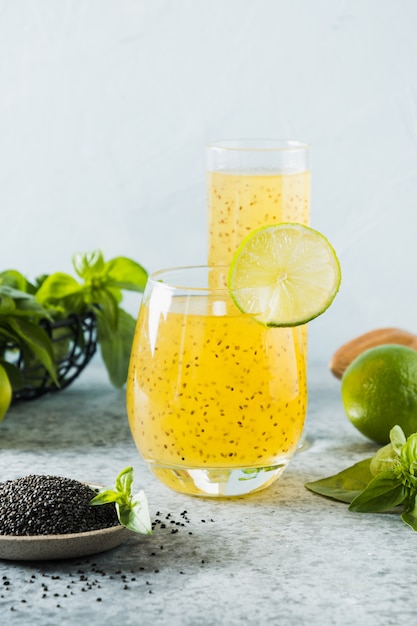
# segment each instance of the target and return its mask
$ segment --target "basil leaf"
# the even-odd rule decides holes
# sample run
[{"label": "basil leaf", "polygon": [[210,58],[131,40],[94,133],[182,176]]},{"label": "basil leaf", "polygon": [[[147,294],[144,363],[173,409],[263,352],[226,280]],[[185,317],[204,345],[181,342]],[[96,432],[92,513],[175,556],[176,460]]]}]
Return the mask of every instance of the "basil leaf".
[{"label": "basil leaf", "polygon": [[417,473],[417,432],[409,436],[404,444],[401,449],[400,456],[400,461],[403,468],[410,474],[410,478],[415,478]]},{"label": "basil leaf", "polygon": [[131,489],[133,481],[133,467],[127,467],[118,474],[116,481],[116,489],[130,497],[131,493]]},{"label": "basil leaf", "polygon": [[0,284],[0,315],[8,315],[12,314],[17,315],[37,315],[39,318],[44,317],[48,317],[48,313],[44,307],[38,302],[33,294],[25,293],[5,284]]},{"label": "basil leaf", "polygon": [[408,510],[402,513],[401,517],[404,523],[410,526],[413,530],[417,531],[417,505],[415,497],[414,498],[414,506]]},{"label": "basil leaf", "polygon": [[[3,329],[0,325],[0,339],[4,339],[4,343],[9,343],[7,344],[15,345],[18,343],[18,339],[17,339],[15,334],[13,333],[9,327],[3,327]],[[10,349],[10,345],[6,346],[2,345],[2,349]]]},{"label": "basil leaf", "polygon": [[15,299],[30,299],[34,296],[30,294],[23,290],[22,290],[7,282],[3,282],[2,283],[0,279],[0,293],[7,295]]},{"label": "basil leaf", "polygon": [[[99,309],[97,317],[104,318],[106,324],[102,326],[101,332],[105,335],[107,334],[111,335],[116,331],[118,322],[119,310],[118,302],[111,291],[104,288],[91,290],[89,297],[91,304],[98,306]],[[99,340],[101,341],[102,337],[100,335]]]},{"label": "basil leaf", "polygon": [[26,299],[14,299],[16,307],[13,313],[13,315],[21,317],[28,317],[39,320],[43,318],[46,319],[52,319],[50,312],[45,309],[35,298],[36,297],[31,296]]},{"label": "basil leaf", "polygon": [[399,425],[395,425],[390,431],[390,441],[393,449],[399,457],[401,450],[402,446],[406,443],[406,438],[404,433],[402,429]]},{"label": "basil leaf", "polygon": [[152,530],[147,499],[143,490],[140,491],[133,497],[128,505],[116,504],[117,509],[120,522],[127,528],[135,532],[143,534],[151,534]]},{"label": "basil leaf", "polygon": [[0,315],[3,316],[8,316],[14,313],[16,309],[16,305],[12,297],[4,293],[0,293]]},{"label": "basil leaf", "polygon": [[96,250],[89,253],[78,253],[74,255],[72,260],[75,271],[79,276],[85,280],[90,280],[101,275],[103,272],[105,265],[103,254],[100,250]]},{"label": "basil leaf", "polygon": [[70,295],[73,295],[82,291],[82,286],[72,277],[66,274],[58,272],[47,277],[42,284],[37,292],[36,297],[41,304],[59,301],[60,300]]},{"label": "basil leaf", "polygon": [[372,459],[370,465],[370,470],[373,476],[388,470],[395,466],[399,464],[399,457],[391,442],[378,450]]},{"label": "basil leaf", "polygon": [[122,309],[120,307],[117,322],[117,326],[113,332],[109,332],[109,327],[106,318],[99,312],[97,319],[99,342],[101,354],[107,370],[111,382],[115,387],[120,388],[126,383],[130,357],[136,323],[135,319]]},{"label": "basil leaf", "polygon": [[109,489],[100,490],[98,494],[92,498],[89,505],[100,505],[109,503],[114,502],[119,502],[120,498],[120,494],[116,491]]},{"label": "basil leaf", "polygon": [[55,384],[59,384],[56,374],[52,344],[48,335],[40,326],[33,324],[26,320],[18,318],[9,321],[10,326],[20,339],[20,346],[23,348],[27,347],[39,360],[44,366],[50,375]]},{"label": "basil leaf", "polygon": [[106,285],[128,290],[142,292],[144,289],[147,281],[148,275],[145,269],[139,264],[132,260],[125,257],[117,257],[106,263]]},{"label": "basil leaf", "polygon": [[9,296],[14,299],[29,299],[33,298],[33,296],[7,283],[2,283],[0,286],[0,294]]},{"label": "basil leaf", "polygon": [[329,498],[346,503],[350,503],[368,484],[372,479],[372,475],[370,471],[370,466],[371,458],[359,462],[333,476],[315,481],[306,483],[305,487],[311,491]]},{"label": "basil leaf", "polygon": [[403,503],[407,497],[408,493],[408,489],[402,483],[401,478],[397,478],[391,470],[388,470],[379,474],[373,478],[367,486],[351,503],[349,507],[350,510],[360,512],[380,512],[389,510]]},{"label": "basil leaf", "polygon": [[7,285],[16,289],[19,291],[26,292],[28,286],[28,282],[24,276],[20,272],[16,270],[7,270],[0,273],[0,283]]}]

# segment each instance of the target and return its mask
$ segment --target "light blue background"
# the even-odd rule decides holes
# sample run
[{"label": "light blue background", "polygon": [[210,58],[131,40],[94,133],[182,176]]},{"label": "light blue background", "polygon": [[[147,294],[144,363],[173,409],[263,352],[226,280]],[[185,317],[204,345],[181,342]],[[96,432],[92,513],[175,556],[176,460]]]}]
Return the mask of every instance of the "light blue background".
[{"label": "light blue background", "polygon": [[[313,150],[312,225],[326,234],[339,254],[343,272],[343,286],[331,310],[310,324],[310,360],[327,362],[340,344],[356,335],[381,325],[417,329],[416,271],[417,143],[417,1],[405,0],[0,0],[0,206],[1,224],[0,269],[15,267],[32,278],[41,272],[71,271],[71,254],[101,248],[107,257],[125,255],[136,259],[150,271],[172,265],[204,263],[206,251],[205,176],[205,143],[218,138],[261,137],[291,138],[310,142]],[[127,298],[127,306],[135,314],[139,300]]]}]

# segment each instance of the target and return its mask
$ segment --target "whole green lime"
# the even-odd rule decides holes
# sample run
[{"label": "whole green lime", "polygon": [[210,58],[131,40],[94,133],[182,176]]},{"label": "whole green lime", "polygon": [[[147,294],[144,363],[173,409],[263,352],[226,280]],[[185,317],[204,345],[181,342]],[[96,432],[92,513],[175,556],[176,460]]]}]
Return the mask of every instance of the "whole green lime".
[{"label": "whole green lime", "polygon": [[345,411],[350,421],[363,435],[378,443],[388,443],[390,430],[394,425],[398,424],[407,436],[417,431],[417,352],[410,348],[398,345],[382,345],[367,350],[354,359],[345,371],[342,378],[341,389],[342,400]]}]

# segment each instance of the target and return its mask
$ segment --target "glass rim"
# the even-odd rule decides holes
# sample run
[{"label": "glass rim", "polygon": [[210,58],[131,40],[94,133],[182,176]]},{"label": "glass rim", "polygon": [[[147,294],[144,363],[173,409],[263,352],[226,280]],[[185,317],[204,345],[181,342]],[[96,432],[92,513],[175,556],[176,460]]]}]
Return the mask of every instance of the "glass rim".
[{"label": "glass rim", "polygon": [[236,152],[278,152],[301,151],[308,151],[312,146],[308,143],[295,140],[283,139],[248,138],[246,139],[227,139],[211,141],[206,144],[207,150],[214,150]]},{"label": "glass rim", "polygon": [[195,271],[205,271],[208,273],[213,270],[223,271],[227,277],[230,265],[188,265],[163,268],[150,273],[148,277],[148,282],[152,283],[152,285],[173,290],[179,290],[199,293],[204,292],[211,292],[228,293],[230,289],[226,286],[222,287],[211,287],[210,285],[202,286],[195,286],[187,283],[183,280],[181,285],[178,281],[161,281],[161,277],[164,275],[168,276],[176,273],[180,273]]}]

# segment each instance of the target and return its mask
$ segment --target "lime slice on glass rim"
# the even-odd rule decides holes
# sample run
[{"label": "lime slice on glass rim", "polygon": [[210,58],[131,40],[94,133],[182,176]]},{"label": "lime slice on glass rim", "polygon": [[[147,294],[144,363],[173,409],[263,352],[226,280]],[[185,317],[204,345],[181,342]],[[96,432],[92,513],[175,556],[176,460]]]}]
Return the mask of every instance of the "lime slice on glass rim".
[{"label": "lime slice on glass rim", "polygon": [[239,310],[254,317],[259,322],[270,327],[286,327],[304,324],[320,315],[329,307],[336,295],[341,281],[340,265],[335,251],[324,235],[309,227],[296,223],[280,223],[257,229],[249,234],[242,242],[233,256],[228,275],[228,287],[232,298]]}]

